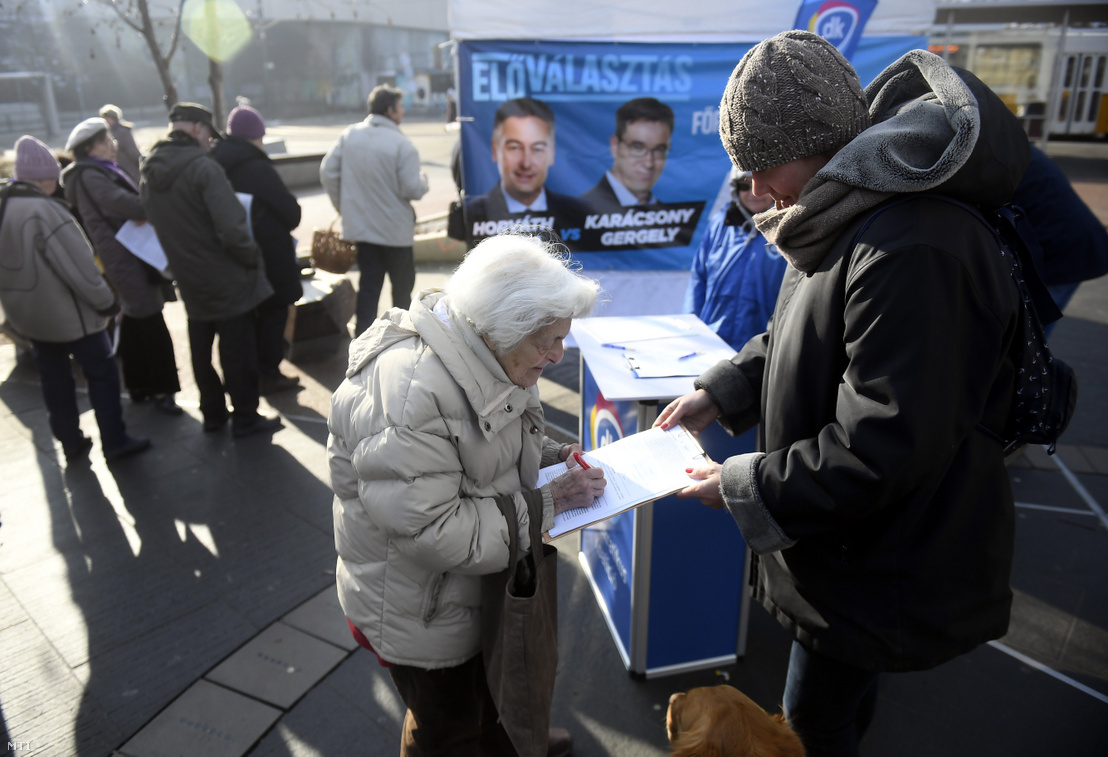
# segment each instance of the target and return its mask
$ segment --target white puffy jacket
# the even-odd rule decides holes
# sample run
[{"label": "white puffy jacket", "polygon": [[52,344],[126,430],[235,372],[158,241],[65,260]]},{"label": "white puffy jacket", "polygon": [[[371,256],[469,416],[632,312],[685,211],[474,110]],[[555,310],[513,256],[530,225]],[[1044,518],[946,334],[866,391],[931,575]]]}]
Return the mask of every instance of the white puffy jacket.
[{"label": "white puffy jacket", "polygon": [[505,570],[508,560],[508,527],[493,497],[511,496],[516,506],[521,544],[528,545],[527,497],[543,496],[545,529],[553,519],[552,499],[547,488],[534,492],[539,465],[555,463],[561,445],[544,437],[544,419],[536,388],[525,389],[511,383],[491,352],[469,323],[441,317],[432,309],[444,294],[424,291],[408,311],[392,309],[352,343],[346,379],[333,394],[329,425],[328,455],[334,502],[338,594],[346,616],[360,629],[383,660],[429,669],[459,665],[480,651],[480,575]]}]

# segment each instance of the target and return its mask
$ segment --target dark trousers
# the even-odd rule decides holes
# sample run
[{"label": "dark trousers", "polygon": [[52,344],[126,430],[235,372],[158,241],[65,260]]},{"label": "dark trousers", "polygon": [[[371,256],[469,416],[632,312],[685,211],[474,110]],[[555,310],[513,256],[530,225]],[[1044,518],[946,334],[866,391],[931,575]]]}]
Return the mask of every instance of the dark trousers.
[{"label": "dark trousers", "polygon": [[279,365],[284,358],[286,350],[285,333],[289,310],[289,306],[280,302],[275,297],[271,297],[255,309],[255,321],[259,371],[261,375],[273,377],[279,375]]},{"label": "dark trousers", "polygon": [[407,709],[401,745],[401,757],[515,757],[517,753],[499,722],[497,712],[486,683],[483,658],[479,655],[464,664],[452,668],[429,670],[408,666],[397,665],[387,668]]},{"label": "dark trousers", "polygon": [[119,447],[128,440],[122,415],[119,375],[115,361],[110,355],[110,342],[104,331],[67,343],[52,343],[32,341],[34,359],[37,367],[52,432],[67,450],[77,447],[84,437],[79,425],[79,416],[70,356],[76,359],[85,375],[89,397],[99,427],[102,447],[108,450]]},{"label": "dark trousers", "polygon": [[814,652],[793,640],[784,697],[784,713],[803,742],[808,757],[852,757],[858,755],[859,744],[872,719],[876,704],[878,684],[878,673],[861,669]]},{"label": "dark trousers", "polygon": [[212,365],[212,349],[217,334],[219,338],[219,354],[226,387],[233,406],[233,417],[236,422],[249,424],[256,420],[259,400],[257,351],[253,310],[223,321],[188,321],[192,365],[195,379],[200,395],[200,408],[205,419],[225,417],[227,413],[223,383]]},{"label": "dark trousers", "polygon": [[356,307],[356,335],[362,333],[376,318],[384,277],[388,272],[392,293],[392,306],[407,309],[410,304],[415,282],[414,251],[412,247],[392,247],[362,242],[357,242],[357,258],[360,274],[359,288]]},{"label": "dark trousers", "polygon": [[156,395],[174,394],[180,391],[176,362],[172,340],[161,312],[145,318],[133,318],[125,315],[121,317],[118,355],[122,363],[124,383],[133,400],[141,401]]}]

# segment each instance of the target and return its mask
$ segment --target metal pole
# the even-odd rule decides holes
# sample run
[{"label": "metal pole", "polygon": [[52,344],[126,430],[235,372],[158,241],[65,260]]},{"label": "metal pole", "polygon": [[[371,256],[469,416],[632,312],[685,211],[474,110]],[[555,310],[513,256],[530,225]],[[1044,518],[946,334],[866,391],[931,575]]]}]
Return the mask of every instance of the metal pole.
[{"label": "metal pole", "polygon": [[52,84],[52,77],[48,72],[42,75],[43,87],[42,86],[43,97],[43,103],[46,120],[47,131],[50,136],[60,133],[61,129],[60,125],[55,96]]},{"label": "metal pole", "polygon": [[[1039,147],[1045,151],[1046,146],[1049,136],[1051,124],[1054,118],[1058,106],[1059,90],[1061,86],[1062,61],[1065,55],[1065,47],[1069,22],[1069,8],[1067,7],[1064,12],[1061,32],[1053,64],[1053,71],[1047,105],[1047,111],[1044,118]],[[1072,100],[1068,104],[1072,106]]]},{"label": "metal pole", "polygon": [[950,50],[952,42],[952,37],[954,21],[954,11],[950,10],[948,13],[946,31],[946,37],[943,55],[943,60],[949,64]]}]

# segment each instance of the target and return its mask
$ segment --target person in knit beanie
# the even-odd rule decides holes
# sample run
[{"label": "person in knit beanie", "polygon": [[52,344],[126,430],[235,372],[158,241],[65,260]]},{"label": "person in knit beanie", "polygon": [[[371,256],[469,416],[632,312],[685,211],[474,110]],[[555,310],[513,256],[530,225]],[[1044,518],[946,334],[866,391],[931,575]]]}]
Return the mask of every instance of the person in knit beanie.
[{"label": "person in knit beanie", "polygon": [[21,137],[15,145],[15,181],[0,185],[0,306],[11,328],[30,342],[51,431],[60,443],[68,465],[86,461],[93,442],[81,429],[71,359],[78,361],[86,380],[87,396],[94,409],[104,456],[109,461],[143,451],[151,445],[147,438],[129,436],[123,419],[118,371],[105,329],[110,318],[120,311],[117,297],[97,267],[91,246],[66,203],[50,196],[57,186],[61,166],[47,145],[30,135]]},{"label": "person in knit beanie", "polygon": [[235,191],[253,196],[250,218],[255,240],[261,249],[266,276],[274,293],[254,308],[254,323],[258,357],[259,392],[263,395],[300,389],[299,378],[279,370],[287,349],[285,334],[290,306],[303,296],[294,238],[290,234],[301,223],[302,211],[297,199],[285,185],[264,147],[265,124],[259,112],[248,105],[240,105],[232,110],[227,119],[227,137],[213,148],[212,156],[223,168]]},{"label": "person in knit beanie", "polygon": [[226,129],[228,134],[241,137],[249,140],[262,139],[266,132],[264,120],[258,111],[249,105],[242,105],[233,109],[228,116]]},{"label": "person in knit beanie", "polygon": [[665,428],[680,423],[697,433],[716,421],[735,436],[758,426],[759,450],[691,469],[689,486],[677,494],[730,512],[752,554],[752,594],[793,638],[783,698],[785,715],[812,757],[854,755],[877,710],[879,674],[931,669],[1007,633],[1011,607],[1014,505],[1001,443],[990,428],[1003,428],[1016,397],[1011,339],[1020,317],[1018,293],[991,229],[965,206],[994,207],[1012,194],[1027,163],[1027,139],[1018,121],[982,83],[925,50],[910,50],[863,89],[853,68],[829,42],[806,31],[786,31],[754,46],[735,67],[722,98],[719,131],[723,146],[737,168],[749,170],[754,197],[772,197],[774,206],[754,215],[755,226],[788,262],[767,331],[748,340],[737,355],[698,376],[692,392],[664,407],[655,425]]},{"label": "person in knit beanie", "polygon": [[724,146],[735,165],[743,171],[762,171],[794,160],[832,151],[844,145],[870,126],[867,101],[855,70],[835,47],[818,35],[806,31],[792,30],[780,34],[754,47],[743,57],[731,75],[721,101],[719,132]]},{"label": "person in knit beanie", "polygon": [[[42,181],[53,181],[55,185],[60,175],[61,168],[59,162],[48,146],[33,136],[25,135],[19,138],[15,145],[16,157],[14,167],[14,176],[17,181],[33,182]],[[46,194],[54,192],[52,187]]]}]

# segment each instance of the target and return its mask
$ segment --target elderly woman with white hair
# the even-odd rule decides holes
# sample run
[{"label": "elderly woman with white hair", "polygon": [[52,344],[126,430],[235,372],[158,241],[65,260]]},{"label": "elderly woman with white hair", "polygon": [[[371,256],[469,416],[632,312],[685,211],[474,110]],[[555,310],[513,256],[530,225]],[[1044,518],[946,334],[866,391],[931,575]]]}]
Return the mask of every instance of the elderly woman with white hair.
[{"label": "elderly woman with white hair", "polygon": [[[352,343],[346,379],[334,393],[329,421],[328,457],[333,491],[339,598],[355,637],[387,666],[407,709],[401,753],[405,755],[455,754],[514,754],[500,724],[485,683],[481,649],[480,577],[507,569],[509,528],[517,528],[521,546],[529,548],[529,505],[541,501],[544,533],[552,525],[554,513],[588,505],[606,486],[601,469],[576,466],[571,453],[581,448],[547,439],[536,383],[546,365],[559,362],[572,319],[588,315],[596,301],[598,285],[571,268],[567,258],[536,237],[512,234],[488,238],[472,250],[442,290],[425,291],[409,310],[391,309]],[[539,467],[565,461],[568,473],[535,489]],[[497,500],[508,500],[517,515],[518,525],[506,522]],[[550,754],[569,752],[568,735],[563,735]]]}]

